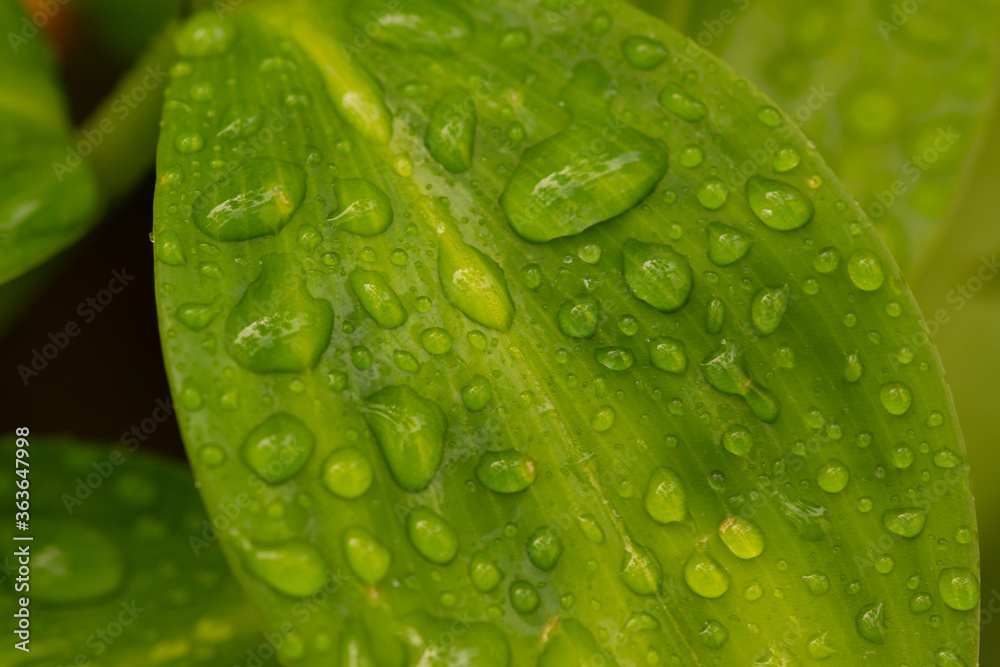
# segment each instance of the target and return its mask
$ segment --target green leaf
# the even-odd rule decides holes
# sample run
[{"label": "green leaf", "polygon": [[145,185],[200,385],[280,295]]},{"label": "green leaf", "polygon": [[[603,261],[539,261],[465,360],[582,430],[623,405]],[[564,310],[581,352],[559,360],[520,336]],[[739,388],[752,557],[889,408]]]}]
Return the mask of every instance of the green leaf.
[{"label": "green leaf", "polygon": [[[189,472],[176,464],[138,453],[128,447],[104,447],[61,439],[31,436],[26,447],[17,447],[12,433],[1,449],[9,470],[0,479],[0,493],[9,500],[0,530],[4,546],[0,602],[11,615],[22,607],[18,599],[29,598],[30,653],[13,646],[24,639],[11,634],[0,653],[5,666],[98,664],[108,667],[161,664],[190,666],[231,664],[246,660],[250,651],[260,656],[259,665],[274,664],[268,657],[274,651],[256,626],[256,621],[226,566],[215,540],[224,523],[209,524],[202,509]],[[14,498],[27,479],[29,503],[27,531],[15,531]],[[30,573],[26,579],[18,570],[23,563],[16,551],[28,548]],[[250,510],[242,498],[229,499],[231,515]],[[287,634],[288,646],[302,639]],[[32,541],[14,541],[18,536],[30,536]]]},{"label": "green leaf", "polygon": [[[845,0],[838,2],[712,0],[693,4],[681,27],[691,38],[714,52],[770,95],[816,144],[822,156],[873,221],[903,269],[917,271],[930,260],[938,243],[946,236],[975,165],[995,103],[1000,41],[1000,4],[975,0],[930,0],[906,3],[892,0]],[[666,19],[676,19],[679,2],[661,0],[644,6]],[[796,158],[777,157],[792,174],[803,169]]]},{"label": "green leaf", "polygon": [[[268,513],[240,516],[223,542],[238,575],[272,628],[286,622],[304,595],[326,590],[330,601],[296,624],[306,648],[294,664],[365,664],[406,665],[785,664],[828,656],[827,664],[927,664],[952,658],[975,664],[977,618],[967,593],[977,574],[975,526],[963,446],[941,369],[910,296],[876,232],[797,130],[743,79],[666,27],[615,0],[534,4],[408,1],[402,5],[302,2],[253,4],[227,20],[199,14],[179,34],[185,76],[173,78],[165,108],[155,208],[157,294],[165,356],[183,431],[211,516],[227,496],[246,492]],[[777,174],[770,153],[792,148],[801,167]],[[202,463],[207,442],[227,452],[221,465]],[[190,95],[204,81],[217,90],[211,101]],[[435,150],[445,134],[467,153]],[[438,121],[441,102],[465,115]],[[183,313],[216,313],[187,324]],[[670,55],[650,70],[650,56]]]},{"label": "green leaf", "polygon": [[84,234],[96,216],[98,207],[97,186],[91,170],[76,153],[65,106],[43,36],[38,29],[26,16],[17,0],[3,0],[0,4],[0,31],[9,45],[0,50],[0,88],[0,283],[8,282],[49,258]]}]

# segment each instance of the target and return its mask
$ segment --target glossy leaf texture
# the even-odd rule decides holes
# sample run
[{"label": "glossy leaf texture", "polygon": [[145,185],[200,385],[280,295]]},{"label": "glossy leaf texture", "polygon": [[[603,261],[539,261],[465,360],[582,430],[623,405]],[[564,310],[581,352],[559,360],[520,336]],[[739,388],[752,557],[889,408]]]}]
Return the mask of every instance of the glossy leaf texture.
[{"label": "glossy leaf texture", "polygon": [[97,215],[98,201],[96,180],[77,150],[44,36],[26,16],[16,0],[3,0],[0,4],[0,30],[8,43],[0,52],[0,283],[10,281],[64,249],[83,234]]},{"label": "glossy leaf texture", "polygon": [[[272,628],[291,619],[305,646],[287,664],[488,665],[790,664],[824,659],[827,665],[975,663],[978,559],[965,453],[935,350],[913,343],[925,328],[878,234],[801,135],[745,79],[665,26],[621,3],[411,2],[387,10],[379,3],[257,3],[225,19],[197,14],[180,33],[159,148],[154,240],[162,340],[179,418],[210,515],[232,494],[248,493],[265,512],[242,514],[223,541],[234,568]],[[771,146],[798,154],[798,168],[776,172]],[[301,597],[328,599],[309,619],[293,618]],[[194,92],[208,84],[216,93],[204,102]]]},{"label": "glossy leaf texture", "polygon": [[[4,543],[4,576],[0,591],[0,602],[12,617],[4,622],[10,638],[0,651],[0,662],[11,667],[73,665],[130,666],[134,665],[215,666],[247,660],[248,652],[257,653],[261,665],[277,664],[268,654],[274,652],[256,626],[256,619],[227,567],[216,540],[216,529],[206,518],[189,472],[179,465],[119,446],[111,447],[53,438],[30,437],[26,455],[14,468],[16,444],[12,435],[1,449],[12,470],[0,480],[0,492],[10,500],[0,532]],[[16,612],[22,597],[30,598],[30,653],[15,649]],[[14,498],[21,480],[30,480],[27,531],[15,531]],[[17,550],[27,547],[30,554],[30,576],[22,576]],[[230,500],[236,512],[242,509],[236,498]],[[32,541],[13,541],[28,534]]]},{"label": "glossy leaf texture", "polygon": [[[848,0],[829,2],[714,0],[694,4],[681,25],[684,32],[727,62],[777,102],[810,139],[850,193],[857,198],[886,241],[898,263],[907,271],[929,262],[937,243],[945,236],[970,178],[995,105],[998,56],[1000,52],[1000,5],[982,0],[930,0],[915,2]],[[675,20],[678,8],[672,0],[659,0],[652,9],[658,15]]]}]

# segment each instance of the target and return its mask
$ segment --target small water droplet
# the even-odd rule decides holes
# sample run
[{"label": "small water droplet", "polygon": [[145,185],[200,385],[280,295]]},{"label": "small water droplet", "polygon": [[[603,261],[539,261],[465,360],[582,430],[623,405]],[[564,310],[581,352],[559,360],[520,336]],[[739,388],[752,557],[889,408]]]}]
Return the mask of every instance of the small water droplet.
[{"label": "small water droplet", "polygon": [[373,470],[370,462],[360,451],[353,447],[346,447],[335,451],[327,458],[323,465],[322,480],[323,486],[332,493],[344,499],[356,499],[366,492],[373,482]]},{"label": "small water droplet", "polygon": [[712,599],[720,597],[728,590],[730,583],[730,576],[719,562],[708,554],[698,550],[689,558],[684,567],[684,579],[693,592],[702,597]]},{"label": "small water droplet", "polygon": [[746,183],[746,193],[749,204],[755,215],[769,228],[780,231],[788,231],[801,228],[811,220],[814,212],[813,205],[798,189],[787,183],[754,175]]},{"label": "small water droplet", "polygon": [[342,543],[345,556],[351,569],[362,583],[368,586],[373,586],[380,582],[387,574],[391,561],[391,553],[373,536],[365,529],[358,527],[350,527],[344,530],[342,537]]},{"label": "small water droplet", "polygon": [[536,567],[544,571],[550,571],[556,566],[564,550],[562,541],[557,530],[549,526],[544,526],[535,530],[529,537],[526,543],[526,548],[529,559]]},{"label": "small water droplet", "polygon": [[408,535],[411,542],[418,552],[428,560],[436,564],[445,565],[451,562],[457,553],[458,541],[455,531],[440,515],[425,507],[421,507],[411,512],[407,520]]},{"label": "small water droplet", "polygon": [[655,469],[650,478],[644,498],[645,509],[652,519],[663,524],[683,521],[687,516],[688,511],[686,494],[679,475],[671,468],[662,466]]},{"label": "small water droplet", "polygon": [[866,249],[857,249],[850,257],[848,261],[848,273],[853,284],[864,291],[876,291],[882,286],[885,276],[882,262],[874,252]]},{"label": "small water droplet", "polygon": [[667,245],[641,242],[630,238],[622,247],[625,280],[631,294],[662,312],[671,313],[686,305],[693,288],[693,277],[690,265],[687,259]]},{"label": "small water droplet", "polygon": [[873,602],[861,608],[856,617],[855,621],[858,634],[864,639],[872,643],[880,645],[885,643],[887,630],[886,623],[886,616],[883,602]]},{"label": "small water droplet", "polygon": [[645,596],[654,595],[659,588],[662,578],[662,566],[653,551],[640,545],[627,543],[625,558],[620,576],[627,587],[635,594]]},{"label": "small water droplet", "polygon": [[282,483],[292,478],[305,466],[315,447],[315,436],[306,424],[298,418],[286,412],[279,412],[270,416],[252,429],[246,438],[241,451],[242,458],[246,465],[262,479],[272,485]]},{"label": "small water droplet", "polygon": [[889,531],[897,535],[908,538],[916,538],[922,531],[926,521],[927,513],[924,509],[913,507],[909,507],[885,511],[882,516],[882,523]]},{"label": "small water droplet", "polygon": [[659,96],[659,102],[666,109],[688,122],[695,122],[707,116],[707,109],[704,103],[685,92],[681,86],[675,83],[665,85]]},{"label": "small water droplet", "polygon": [[895,416],[900,416],[904,415],[909,411],[912,401],[912,395],[910,390],[907,386],[897,382],[884,384],[880,390],[880,399],[883,406],[888,413]]},{"label": "small water droplet", "polygon": [[711,261],[718,266],[722,267],[731,265],[746,255],[749,251],[752,244],[752,239],[748,234],[730,226],[715,222],[711,222],[707,227],[707,231],[709,246],[708,256]]},{"label": "small water droplet", "polygon": [[588,338],[594,335],[597,328],[599,312],[599,305],[596,299],[589,295],[583,295],[569,300],[562,304],[557,314],[558,326],[564,335],[575,338]]},{"label": "small water droplet", "polygon": [[626,60],[631,65],[641,70],[653,70],[669,57],[669,52],[663,44],[655,40],[640,36],[633,36],[626,39],[622,44],[622,50]]},{"label": "small water droplet", "polygon": [[478,479],[485,487],[495,492],[505,494],[519,493],[530,487],[535,478],[535,463],[522,453],[512,449],[495,452],[483,452],[475,471]]},{"label": "small water droplet", "polygon": [[721,539],[735,556],[742,559],[750,559],[758,557],[763,551],[765,542],[763,532],[757,524],[747,518],[736,516],[730,516],[719,525],[718,532]]}]

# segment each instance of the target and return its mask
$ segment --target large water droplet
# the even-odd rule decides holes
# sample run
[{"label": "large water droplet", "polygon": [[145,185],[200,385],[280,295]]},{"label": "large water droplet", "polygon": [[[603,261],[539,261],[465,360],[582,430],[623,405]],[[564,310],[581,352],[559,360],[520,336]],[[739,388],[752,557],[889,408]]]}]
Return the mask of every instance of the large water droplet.
[{"label": "large water droplet", "polygon": [[658,337],[650,340],[650,362],[657,368],[666,372],[677,374],[683,373],[687,367],[688,359],[682,342],[669,337]]},{"label": "large water droplet", "polygon": [[226,21],[215,12],[206,10],[196,14],[191,18],[179,29],[175,38],[175,44],[178,54],[183,57],[190,58],[218,56],[226,53],[235,37],[235,29],[232,23]]},{"label": "large water droplet", "polygon": [[645,508],[651,517],[659,523],[681,522],[687,515],[687,503],[686,494],[678,474],[671,468],[661,466],[654,470],[649,481],[644,499]]},{"label": "large water droplet", "polygon": [[350,567],[355,574],[365,585],[374,586],[384,578],[388,571],[391,561],[391,553],[366,530],[359,527],[348,527],[342,535],[342,542],[344,553]]},{"label": "large water droplet", "polygon": [[348,16],[361,32],[379,42],[404,51],[414,50],[434,55],[446,55],[461,47],[470,40],[474,32],[473,23],[463,10],[447,0],[407,0],[403,2],[387,4],[382,0],[359,0],[350,4]]},{"label": "large water droplet", "polygon": [[754,297],[751,306],[751,319],[758,334],[762,336],[770,335],[778,328],[787,309],[789,297],[789,287],[786,285],[779,288],[765,287],[758,291]]},{"label": "large water droplet", "polygon": [[452,561],[457,553],[458,541],[456,533],[444,518],[426,507],[422,507],[412,511],[407,520],[407,527],[409,539],[418,552],[428,560],[436,564],[445,565]]},{"label": "large water droplet", "polygon": [[470,560],[469,575],[474,587],[480,592],[485,593],[492,591],[499,583],[504,576],[496,564],[485,551],[477,551]]},{"label": "large water droplet", "polygon": [[33,532],[30,591],[33,600],[43,603],[68,604],[84,602],[108,595],[119,587],[125,575],[122,554],[106,535],[76,519],[72,521],[47,518],[32,525]]},{"label": "large water droplet", "polygon": [[659,96],[659,103],[669,111],[689,122],[693,122],[703,119],[707,113],[707,109],[704,103],[689,94],[679,85],[675,83],[665,85]]},{"label": "large water droplet", "polygon": [[971,570],[963,567],[954,567],[942,570],[939,576],[939,589],[942,599],[948,607],[955,610],[964,611],[975,609],[979,603],[981,593],[979,580]]},{"label": "large water droplet", "polygon": [[751,559],[760,555],[764,548],[764,534],[758,525],[752,521],[743,517],[735,516],[730,516],[719,525],[718,532],[721,539],[735,556],[742,559]]},{"label": "large water droplet", "polygon": [[755,174],[747,181],[746,192],[749,204],[755,215],[769,228],[780,231],[787,231],[801,228],[811,220],[814,212],[812,203],[795,187],[782,181],[768,179]]},{"label": "large water droplet", "polygon": [[482,410],[488,405],[492,392],[491,385],[488,379],[481,375],[477,374],[472,379],[461,391],[462,399],[463,403],[467,409],[473,412],[477,412]]},{"label": "large water droplet", "polygon": [[916,538],[922,531],[926,522],[927,512],[921,508],[909,507],[889,510],[883,513],[882,518],[883,525],[892,533],[908,538]]},{"label": "large water droplet", "polygon": [[339,229],[361,236],[375,236],[387,231],[394,218],[394,213],[388,196],[378,187],[366,180],[360,179],[345,179],[334,182],[334,189],[338,210],[327,220]]},{"label": "large water droplet", "polygon": [[299,542],[290,542],[249,551],[245,556],[244,563],[249,572],[276,591],[291,597],[304,597],[312,595],[321,589],[326,580],[328,568],[323,556],[311,545]]},{"label": "large water droplet", "polygon": [[662,578],[662,566],[653,551],[641,545],[627,543],[625,558],[621,573],[621,577],[626,586],[634,593],[638,595],[654,595],[659,588]]},{"label": "large water droplet", "polygon": [[693,286],[693,277],[691,268],[687,259],[667,245],[641,242],[634,239],[630,239],[623,244],[622,251],[625,281],[631,294],[661,311],[668,313],[678,310],[688,302]]},{"label": "large water droplet", "polygon": [[248,467],[269,484],[280,484],[292,478],[305,466],[315,447],[315,436],[306,424],[298,418],[286,412],[278,412],[268,417],[250,431],[241,450],[242,459]]},{"label": "large water droplet", "polygon": [[257,280],[249,285],[241,300],[231,311],[226,324],[226,342],[229,352],[240,365],[256,373],[285,372],[300,372],[314,368],[329,344],[333,326],[334,313],[328,301],[312,297],[303,280],[298,279],[297,272],[289,256],[270,254],[261,258],[261,273]]},{"label": "large water droplet", "polygon": [[[668,169],[667,149],[657,141],[636,130],[613,119],[606,106],[612,78],[596,61],[588,60],[579,64],[561,97],[574,118],[562,132],[526,150],[500,198],[500,203],[514,231],[526,241],[537,243],[579,233],[592,226],[628,211],[650,194]],[[605,132],[608,123],[614,123],[615,133]]]},{"label": "large water droplet", "polygon": [[525,490],[533,483],[535,476],[535,465],[533,461],[522,453],[512,449],[496,452],[484,452],[476,468],[476,476],[485,487],[495,492],[506,494],[517,493]]},{"label": "large water droplet", "polygon": [[866,249],[858,249],[849,257],[847,266],[849,277],[855,286],[865,291],[876,291],[882,286],[885,276],[882,261],[874,252]]},{"label": "large water droplet", "polygon": [[576,338],[589,338],[596,332],[599,313],[599,304],[595,298],[589,295],[583,295],[569,300],[563,303],[558,312],[557,319],[560,330],[564,335]]},{"label": "large water droplet", "polygon": [[843,462],[836,460],[832,460],[822,465],[817,473],[816,480],[818,486],[827,493],[838,493],[846,487],[850,478],[849,470]]},{"label": "large water droplet", "polygon": [[855,621],[858,634],[864,639],[872,643],[880,645],[885,643],[887,630],[886,623],[886,616],[883,602],[873,602],[861,608],[856,617]]},{"label": "large water droplet", "polygon": [[622,372],[629,369],[635,364],[635,358],[633,353],[626,348],[618,347],[606,347],[595,349],[595,358],[601,365],[610,370]]},{"label": "large water droplet", "polygon": [[729,428],[722,436],[722,444],[725,449],[731,453],[738,456],[744,456],[749,453],[753,445],[753,439],[751,433],[745,426],[737,424]]},{"label": "large water droplet", "polygon": [[349,276],[348,281],[359,302],[364,309],[376,322],[382,329],[393,329],[402,326],[407,320],[408,314],[400,299],[387,280],[381,273],[359,268],[355,268]]},{"label": "large water droplet", "polygon": [[465,244],[456,236],[446,233],[441,239],[438,264],[440,281],[445,298],[457,309],[476,323],[497,330],[507,330],[514,320],[515,307],[510,295],[503,270],[495,261],[477,249]]},{"label": "large water droplet", "polygon": [[432,157],[452,173],[463,173],[471,168],[472,163],[477,122],[476,101],[470,94],[460,89],[452,89],[435,106],[431,114],[425,139],[425,144]]},{"label": "large water droplet", "polygon": [[556,566],[564,550],[562,541],[557,530],[549,526],[544,526],[535,530],[529,537],[526,543],[526,549],[530,560],[535,566],[544,571],[550,571]]},{"label": "large water droplet", "polygon": [[378,443],[396,482],[402,487],[410,491],[418,491],[426,487],[434,477],[442,460],[447,419],[444,413],[436,403],[422,397],[407,386],[389,386],[367,397],[362,412]]},{"label": "large water droplet", "polygon": [[633,36],[626,39],[622,44],[622,51],[629,64],[641,70],[652,70],[666,60],[669,56],[669,52],[662,43],[642,36]]},{"label": "large water droplet", "polygon": [[731,578],[721,564],[708,554],[698,550],[689,558],[684,567],[684,580],[694,593],[702,597],[713,599],[720,597],[728,590]]},{"label": "large water droplet", "polygon": [[373,471],[371,463],[360,451],[353,447],[346,447],[335,451],[327,458],[323,465],[322,482],[325,488],[332,493],[344,499],[354,499],[359,497],[368,490],[373,480]]},{"label": "large water droplet", "polygon": [[910,390],[907,386],[897,382],[884,384],[880,390],[880,399],[885,410],[890,414],[896,416],[901,416],[907,413],[910,408],[912,401],[912,394]]},{"label": "large water droplet", "polygon": [[743,366],[742,351],[737,343],[724,339],[720,348],[708,356],[702,363],[702,373],[711,386],[722,393],[742,396],[757,417],[767,423],[772,423],[777,419],[779,412],[779,403],[772,393],[750,378]]},{"label": "large water droplet", "polygon": [[709,247],[708,254],[710,260],[719,267],[733,264],[748,253],[752,244],[752,238],[747,234],[735,228],[716,222],[708,223],[707,230]]},{"label": "large water droplet", "polygon": [[289,221],[302,203],[306,192],[306,173],[302,167],[288,162],[266,158],[256,158],[248,161],[233,174],[220,182],[210,184],[194,201],[192,208],[192,220],[200,230],[214,239],[222,241],[243,241],[277,234]]}]

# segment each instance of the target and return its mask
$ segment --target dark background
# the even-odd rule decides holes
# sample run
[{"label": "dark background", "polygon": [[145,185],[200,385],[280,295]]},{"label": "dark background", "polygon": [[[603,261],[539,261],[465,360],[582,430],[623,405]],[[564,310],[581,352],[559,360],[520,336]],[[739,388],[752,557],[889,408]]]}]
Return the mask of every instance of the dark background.
[{"label": "dark background", "polygon": [[[14,427],[27,426],[33,435],[65,435],[106,443],[118,443],[124,433],[151,416],[158,400],[170,398],[160,347],[155,308],[151,232],[154,176],[151,169],[131,195],[111,206],[101,223],[81,242],[43,269],[48,274],[30,296],[24,309],[6,331],[0,331],[0,432],[12,432]],[[78,33],[60,56],[62,79],[68,89],[74,122],[84,118],[112,88],[123,71],[114,58],[103,53],[98,45]],[[80,332],[41,373],[25,386],[18,372],[18,365],[30,365],[33,350],[50,343],[49,334],[63,331],[70,320],[80,325]],[[113,271],[124,269],[135,278],[89,325],[77,311],[78,305],[107,287]],[[181,459],[185,456],[175,419],[165,420],[141,447]]]}]

